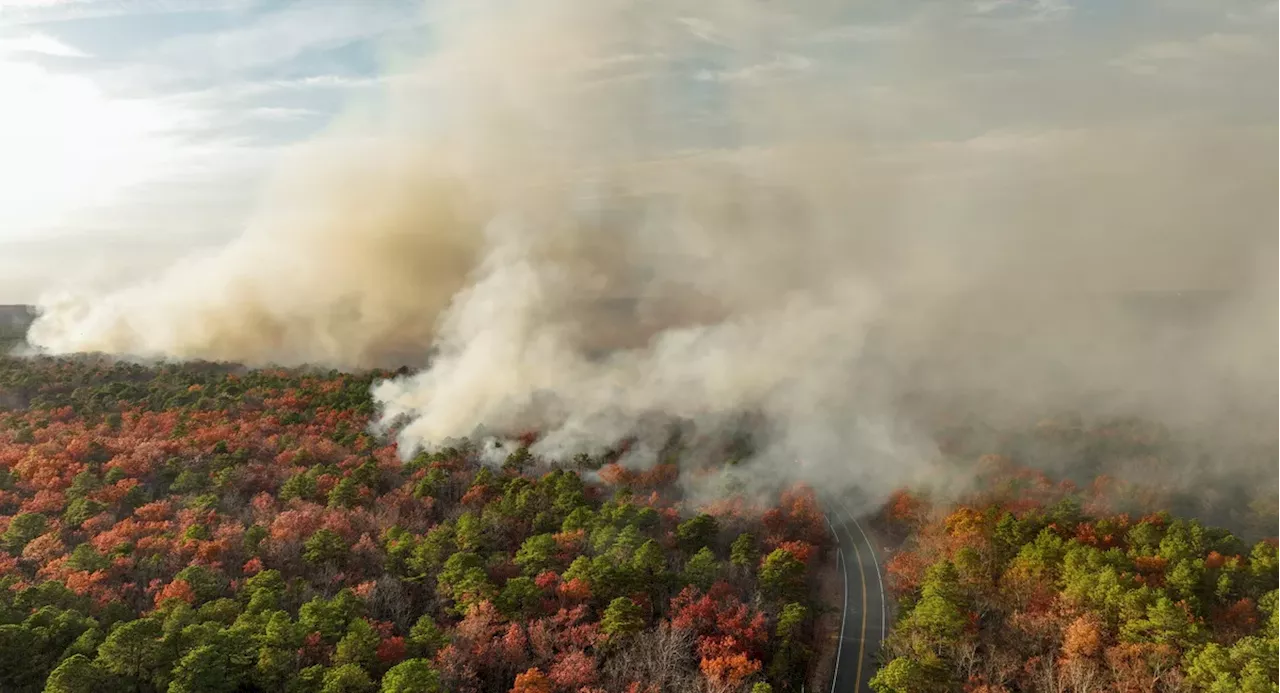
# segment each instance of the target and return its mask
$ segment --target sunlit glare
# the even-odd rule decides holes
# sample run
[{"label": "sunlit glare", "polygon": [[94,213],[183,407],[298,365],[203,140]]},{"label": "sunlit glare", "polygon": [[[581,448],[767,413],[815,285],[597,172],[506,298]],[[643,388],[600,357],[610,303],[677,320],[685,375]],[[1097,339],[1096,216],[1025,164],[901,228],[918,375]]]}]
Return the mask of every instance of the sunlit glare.
[{"label": "sunlit glare", "polygon": [[0,55],[0,139],[0,234],[11,238],[50,229],[75,211],[109,203],[124,190],[163,166],[174,154],[173,139],[165,133],[176,125],[176,115],[154,101],[110,98],[87,77],[64,75]]}]

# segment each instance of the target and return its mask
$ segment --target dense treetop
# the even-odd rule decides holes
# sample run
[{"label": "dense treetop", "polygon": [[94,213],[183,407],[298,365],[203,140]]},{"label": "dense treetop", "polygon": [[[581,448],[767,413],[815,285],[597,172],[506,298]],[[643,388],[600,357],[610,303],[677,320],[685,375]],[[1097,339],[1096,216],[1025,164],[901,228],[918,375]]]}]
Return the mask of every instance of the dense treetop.
[{"label": "dense treetop", "polygon": [[[687,691],[763,693],[829,685],[833,611],[819,588],[835,571],[830,538],[812,491],[797,486],[766,501],[728,495],[702,508],[682,497],[681,478],[709,472],[686,464],[678,442],[648,471],[617,465],[625,446],[601,456],[549,461],[530,454],[531,435],[500,449],[469,441],[403,461],[395,446],[369,434],[371,383],[394,373],[249,369],[225,364],[139,365],[92,357],[0,359],[0,690],[20,693],[119,690],[141,693],[212,691],[573,693]],[[1137,419],[1083,423],[1069,418],[998,433],[968,423],[937,426],[939,449],[978,493],[963,498],[901,491],[885,507],[875,533],[894,549],[885,567],[897,617],[872,687],[887,692],[1277,691],[1277,556],[1275,540],[1255,540],[1274,529],[1274,488],[1222,497],[1163,485],[1160,469],[1194,455],[1166,429]],[[1249,539],[1152,509],[1211,510]],[[744,452],[736,439],[722,451],[729,468]],[[1274,445],[1234,449],[1274,458]]]},{"label": "dense treetop", "polygon": [[[679,497],[679,454],[645,473],[622,469],[608,457],[560,462],[536,459],[522,446],[506,451],[504,464],[483,466],[477,445],[468,442],[403,462],[394,447],[367,434],[370,382],[390,374],[250,370],[221,364],[139,365],[92,358],[0,359],[0,553],[0,691],[263,691],[320,692],[527,691],[796,690],[815,673],[817,604],[814,565],[829,537],[811,493],[800,487],[777,497],[777,508],[739,512],[691,507]],[[799,567],[779,578],[761,566],[788,559]]]},{"label": "dense treetop", "polygon": [[902,492],[886,507],[886,522],[910,539],[886,566],[888,586],[899,605],[898,619],[883,653],[886,664],[871,683],[879,693],[965,690],[980,693],[1019,691],[1194,691],[1264,693],[1277,689],[1277,544],[1272,538],[1249,545],[1226,531],[1161,513],[1138,517],[1082,508],[1081,494],[1096,507],[1096,493],[1078,493],[1069,486],[1033,483],[1016,494],[995,492],[970,504],[932,512],[926,500]]}]

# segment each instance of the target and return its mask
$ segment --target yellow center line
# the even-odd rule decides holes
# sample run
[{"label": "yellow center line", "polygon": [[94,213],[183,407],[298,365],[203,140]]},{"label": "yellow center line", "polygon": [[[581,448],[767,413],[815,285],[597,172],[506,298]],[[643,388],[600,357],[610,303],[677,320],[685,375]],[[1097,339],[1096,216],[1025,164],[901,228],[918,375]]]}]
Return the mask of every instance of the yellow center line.
[{"label": "yellow center line", "polygon": [[[867,603],[865,574],[862,568],[862,563],[856,540],[852,542],[858,564],[859,579],[862,590],[862,615],[861,632],[859,638],[859,650],[854,691],[856,693],[860,690],[866,634]],[[853,539],[845,526],[846,535]]]}]

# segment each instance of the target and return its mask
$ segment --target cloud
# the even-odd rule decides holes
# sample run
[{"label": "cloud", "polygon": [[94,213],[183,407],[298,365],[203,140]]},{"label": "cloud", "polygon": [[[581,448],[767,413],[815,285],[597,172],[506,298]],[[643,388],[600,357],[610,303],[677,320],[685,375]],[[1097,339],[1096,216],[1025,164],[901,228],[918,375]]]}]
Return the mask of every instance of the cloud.
[{"label": "cloud", "polygon": [[67,21],[99,19],[114,17],[212,12],[242,9],[256,4],[259,0],[5,0],[0,5],[0,15],[8,25],[47,24]]},{"label": "cloud", "polygon": [[1033,0],[1029,2],[1025,0],[973,0],[969,5],[974,14],[984,16],[1003,16],[1035,21],[1057,19],[1061,18],[1072,10],[1072,3],[1066,0]]},{"label": "cloud", "polygon": [[1252,34],[1212,32],[1187,41],[1161,41],[1138,46],[1116,59],[1113,64],[1138,74],[1153,74],[1163,72],[1184,72],[1188,70],[1200,71],[1212,69],[1220,69],[1233,62],[1255,60],[1274,53],[1274,42],[1270,46],[1261,38]]},{"label": "cloud", "polygon": [[904,26],[896,24],[875,24],[863,22],[835,26],[821,30],[810,37],[808,42],[813,45],[819,45],[831,42],[877,43],[897,40],[901,38],[904,31]]},{"label": "cloud", "polygon": [[0,55],[8,53],[35,53],[58,57],[85,58],[92,56],[53,37],[46,34],[33,33],[22,37],[6,39],[0,39]]},{"label": "cloud", "polygon": [[787,73],[806,70],[812,66],[812,61],[802,56],[791,54],[783,54],[775,57],[771,60],[725,72],[705,71],[700,72],[696,75],[696,79],[714,81],[736,81],[747,80],[754,81],[781,78],[785,78]]},{"label": "cloud", "polygon": [[360,88],[376,86],[386,79],[382,77],[373,76],[365,77],[356,77],[348,75],[330,74],[323,74],[294,79],[269,81],[245,84],[237,87],[251,93],[256,91],[314,89],[339,89]]},{"label": "cloud", "polygon": [[231,81],[193,90],[187,90],[172,94],[169,98],[186,101],[206,108],[235,107],[245,102],[255,102],[264,98],[275,98],[293,95],[309,95],[328,92],[342,92],[373,89],[397,78],[393,75],[357,76],[342,74],[317,74],[298,78],[280,79]]},{"label": "cloud", "polygon": [[10,2],[6,2],[6,7],[11,10],[36,9],[46,9],[71,6],[82,6],[94,4],[94,0],[13,0]]},{"label": "cloud", "polygon": [[321,115],[317,111],[308,109],[279,107],[262,107],[251,109],[245,113],[247,118],[278,122],[279,121],[291,121]]},{"label": "cloud", "polygon": [[179,69],[239,70],[284,62],[309,52],[336,48],[391,32],[420,26],[423,20],[413,6],[400,3],[340,4],[303,2],[261,15],[249,23],[222,31],[174,37],[153,48],[157,62],[167,63],[174,61]]}]

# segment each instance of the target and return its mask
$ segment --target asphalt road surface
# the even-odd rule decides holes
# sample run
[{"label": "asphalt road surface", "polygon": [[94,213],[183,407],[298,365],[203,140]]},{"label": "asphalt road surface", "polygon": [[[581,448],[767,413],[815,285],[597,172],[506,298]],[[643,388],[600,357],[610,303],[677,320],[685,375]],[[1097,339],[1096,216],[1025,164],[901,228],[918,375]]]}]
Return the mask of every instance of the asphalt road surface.
[{"label": "asphalt road surface", "polygon": [[844,578],[844,608],[831,693],[852,693],[871,692],[869,682],[877,670],[876,657],[888,625],[882,575],[877,550],[851,510],[840,498],[829,498],[827,505],[827,518],[839,543],[837,558]]}]

